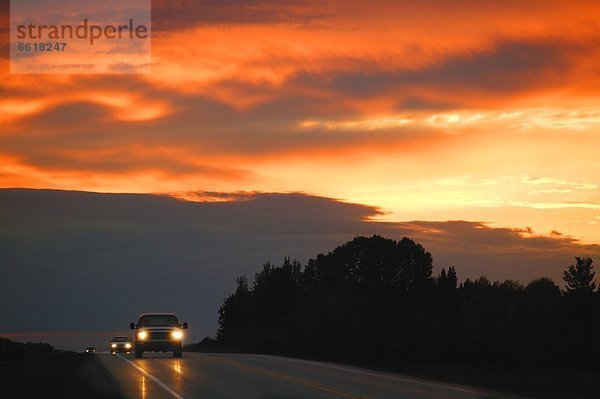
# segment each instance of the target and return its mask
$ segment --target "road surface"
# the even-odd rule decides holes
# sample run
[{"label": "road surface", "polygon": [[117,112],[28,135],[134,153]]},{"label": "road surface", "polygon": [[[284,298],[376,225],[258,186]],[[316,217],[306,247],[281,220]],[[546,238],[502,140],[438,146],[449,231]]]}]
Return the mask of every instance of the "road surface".
[{"label": "road surface", "polygon": [[335,398],[412,399],[515,399],[520,397],[475,388],[442,383],[328,363],[317,362],[262,355],[184,353],[183,358],[175,359],[169,354],[146,353],[142,359],[136,359],[131,355],[113,354],[97,354],[99,359],[118,382],[123,393],[130,399],[219,399],[230,398],[253,399],[331,399]]}]

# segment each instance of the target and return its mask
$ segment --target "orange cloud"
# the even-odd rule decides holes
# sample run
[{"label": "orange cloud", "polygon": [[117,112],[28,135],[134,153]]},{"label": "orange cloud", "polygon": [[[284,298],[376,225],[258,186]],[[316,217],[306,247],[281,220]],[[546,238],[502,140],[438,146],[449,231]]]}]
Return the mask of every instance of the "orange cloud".
[{"label": "orange cloud", "polygon": [[18,98],[10,98],[0,101],[0,122],[13,122],[28,116],[33,116],[51,108],[71,103],[88,103],[106,106],[113,114],[114,120],[129,121],[149,121],[161,118],[171,112],[171,107],[163,101],[152,99],[146,99],[126,92],[111,90],[101,91],[82,91],[67,93],[60,95],[49,95],[34,99]]},{"label": "orange cloud", "polygon": [[[198,23],[181,29],[161,32],[154,42],[154,69],[149,81],[172,88],[205,95],[243,109],[281,97],[280,88],[286,94],[298,88],[297,77],[304,75],[315,75],[328,85],[338,74],[360,74],[373,87],[381,92],[377,96],[387,95],[377,84],[383,74],[405,72],[409,81],[401,85],[404,94],[423,95],[432,99],[459,97],[457,102],[464,102],[464,97],[481,97],[482,91],[466,87],[448,92],[448,85],[456,86],[457,70],[447,77],[443,93],[432,92],[428,95],[418,80],[423,74],[409,72],[429,70],[442,76],[448,68],[461,67],[455,63],[463,59],[463,68],[483,57],[478,75],[493,74],[487,79],[504,81],[516,76],[518,85],[531,80],[563,85],[565,80],[578,81],[592,58],[598,60],[598,48],[590,54],[590,45],[597,42],[598,26],[589,16],[600,11],[597,4],[589,2],[578,9],[557,4],[541,7],[539,2],[520,3],[520,7],[482,5],[473,3],[426,2],[422,5],[405,5],[394,2],[380,2],[366,6],[363,2],[351,2],[343,7],[330,2],[325,8],[334,13],[307,24],[262,20],[239,23],[226,18],[221,25],[216,21]],[[569,63],[569,77],[563,68],[555,69],[552,63]],[[390,76],[391,89],[398,77]],[[581,46],[586,46],[585,58],[581,56]],[[507,65],[510,69],[505,76],[500,75]],[[235,82],[238,88],[232,87],[224,82]],[[315,16],[323,15],[323,11],[314,11]],[[307,15],[314,5],[307,5]],[[518,48],[511,43],[525,43]],[[247,85],[256,88],[248,93]],[[594,76],[588,67],[587,74]]]},{"label": "orange cloud", "polygon": [[[593,17],[600,12],[598,2],[568,3],[531,1],[485,2],[476,1],[372,2],[225,2],[201,3],[183,0],[156,2],[154,15],[153,70],[150,76],[2,75],[0,108],[0,185],[109,191],[161,192],[218,191],[296,191],[309,192],[383,207],[386,220],[468,218],[493,221],[505,227],[522,221],[528,211],[532,227],[543,231],[557,228],[569,234],[578,234],[588,242],[600,241],[593,228],[600,196],[594,185],[599,173],[595,151],[600,145],[598,137],[600,82],[596,67],[600,61],[600,27]],[[522,177],[548,179],[553,183],[534,185]],[[549,215],[558,219],[553,227],[543,219]]]},{"label": "orange cloud", "polygon": [[48,101],[40,100],[12,99],[14,100],[4,100],[0,101],[0,123],[11,122],[25,116],[35,114],[43,110],[48,108]]}]

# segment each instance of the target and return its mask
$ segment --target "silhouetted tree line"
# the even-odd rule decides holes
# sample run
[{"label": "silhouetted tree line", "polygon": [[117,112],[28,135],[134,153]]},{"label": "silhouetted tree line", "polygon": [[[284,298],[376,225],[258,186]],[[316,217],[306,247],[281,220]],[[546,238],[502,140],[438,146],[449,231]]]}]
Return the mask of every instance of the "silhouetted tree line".
[{"label": "silhouetted tree line", "polygon": [[455,268],[444,269],[436,276],[432,276],[432,257],[422,246],[407,238],[398,241],[375,236],[356,238],[326,254],[320,254],[304,267],[287,257],[279,267],[266,262],[250,287],[245,276],[238,277],[236,291],[226,298],[219,311],[218,343],[222,347],[237,351],[283,354],[354,363],[399,367],[414,365],[463,365],[541,367],[600,368],[600,294],[595,285],[591,258],[580,258],[563,273],[566,286],[563,292],[550,278],[539,278],[524,286],[517,281],[492,282],[484,277],[459,284]]}]

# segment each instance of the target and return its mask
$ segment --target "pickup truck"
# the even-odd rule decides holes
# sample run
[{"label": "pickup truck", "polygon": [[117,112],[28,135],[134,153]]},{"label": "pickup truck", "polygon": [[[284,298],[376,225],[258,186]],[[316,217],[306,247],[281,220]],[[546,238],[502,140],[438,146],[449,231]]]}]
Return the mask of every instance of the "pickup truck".
[{"label": "pickup truck", "polygon": [[173,357],[180,358],[182,355],[182,343],[184,335],[183,331],[189,327],[186,322],[180,324],[176,316],[170,313],[142,313],[139,317],[137,323],[130,323],[130,329],[135,330],[134,340],[135,358],[142,358],[145,351],[164,352],[173,352]]}]

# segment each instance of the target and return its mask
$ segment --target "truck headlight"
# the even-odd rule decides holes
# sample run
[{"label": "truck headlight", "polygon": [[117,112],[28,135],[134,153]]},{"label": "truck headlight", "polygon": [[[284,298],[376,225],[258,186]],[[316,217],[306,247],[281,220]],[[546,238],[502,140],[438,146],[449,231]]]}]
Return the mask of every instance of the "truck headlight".
[{"label": "truck headlight", "polygon": [[175,330],[171,332],[171,337],[176,340],[181,340],[183,336],[183,332],[180,330]]},{"label": "truck headlight", "polygon": [[149,334],[145,331],[143,330],[138,332],[138,339],[143,340],[147,339],[148,335]]},{"label": "truck headlight", "polygon": [[129,343],[126,343],[125,346],[125,348],[129,349],[133,346]]}]

